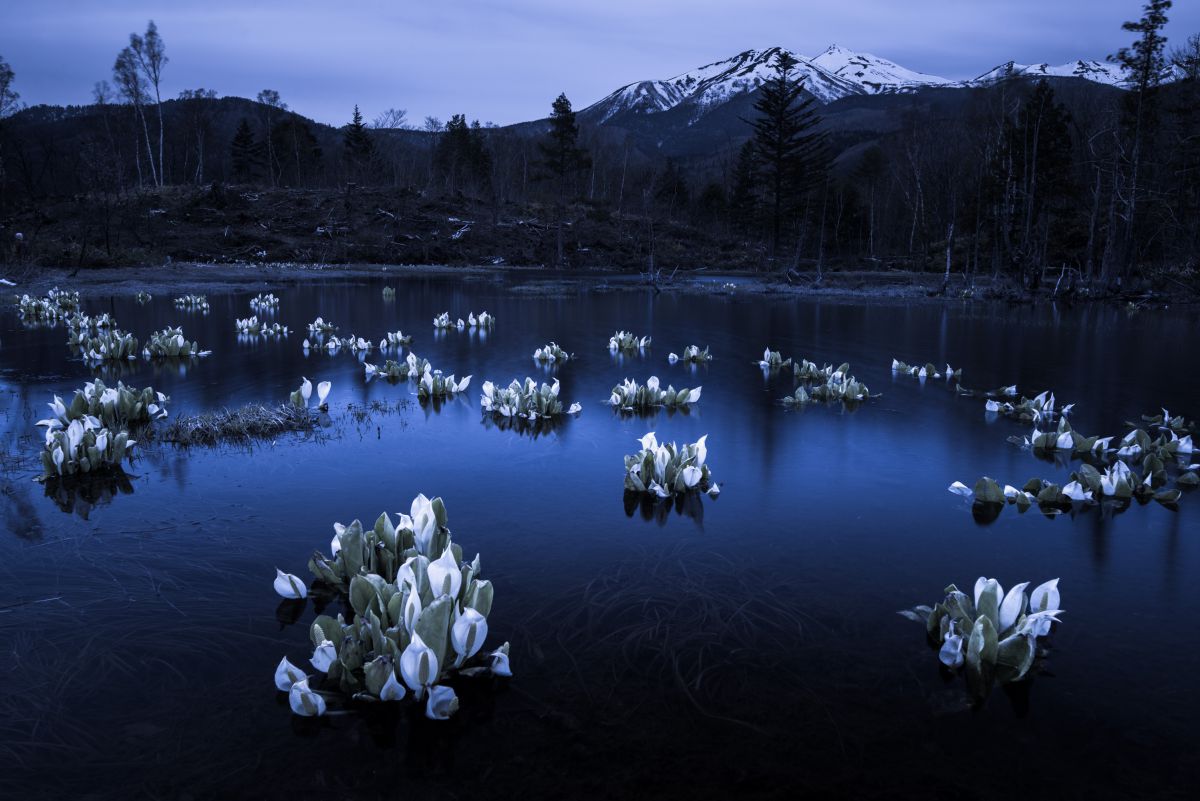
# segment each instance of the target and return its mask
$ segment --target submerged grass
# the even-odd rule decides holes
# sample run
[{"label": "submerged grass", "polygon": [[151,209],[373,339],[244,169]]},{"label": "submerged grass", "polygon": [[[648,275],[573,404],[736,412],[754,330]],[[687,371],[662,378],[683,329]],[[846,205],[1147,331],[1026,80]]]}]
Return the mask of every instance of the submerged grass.
[{"label": "submerged grass", "polygon": [[317,427],[317,422],[311,411],[288,404],[269,406],[257,403],[250,403],[238,408],[176,418],[155,435],[155,439],[185,447],[196,446],[211,446],[271,438],[287,432],[313,432]]}]

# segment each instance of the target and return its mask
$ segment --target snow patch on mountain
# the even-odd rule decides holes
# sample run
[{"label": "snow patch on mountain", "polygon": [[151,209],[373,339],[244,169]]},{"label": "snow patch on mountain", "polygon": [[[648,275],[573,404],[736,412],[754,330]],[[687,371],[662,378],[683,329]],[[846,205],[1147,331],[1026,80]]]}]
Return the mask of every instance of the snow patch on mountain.
[{"label": "snow patch on mountain", "polygon": [[1075,77],[1113,86],[1122,87],[1126,86],[1126,79],[1120,65],[1094,60],[1077,60],[1065,64],[1057,65],[1041,64],[1027,65],[1017,64],[1011,61],[998,66],[974,79],[962,82],[963,86],[985,86],[1014,77],[1035,79],[1043,77]]},{"label": "snow patch on mountain", "polygon": [[941,77],[913,71],[886,59],[867,53],[851,51],[834,44],[809,61],[830,73],[858,85],[864,92],[878,94],[912,91],[920,87],[947,85],[954,82]]}]

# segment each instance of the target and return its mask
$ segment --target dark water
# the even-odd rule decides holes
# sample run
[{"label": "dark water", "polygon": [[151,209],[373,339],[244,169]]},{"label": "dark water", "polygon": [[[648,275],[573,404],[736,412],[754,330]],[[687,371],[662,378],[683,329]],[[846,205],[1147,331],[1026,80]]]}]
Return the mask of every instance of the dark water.
[{"label": "dark water", "polygon": [[[141,308],[130,299],[87,299],[88,312],[110,311],[139,337],[175,321],[213,355],[184,369],[136,363],[121,379],[169,393],[173,417],[253,401],[282,401],[302,376],[332,382],[333,425],[317,437],[288,436],[252,447],[182,452],[156,444],[131,466],[129,485],[93,488],[88,497],[48,497],[34,479],[45,403],[97,374],[69,356],[63,329],[26,330],[10,310],[0,318],[0,407],[5,448],[0,549],[0,746],[6,798],[130,798],[795,797],[1120,798],[1180,796],[1200,778],[1195,736],[1200,662],[1200,499],[1051,517],[1009,509],[986,527],[945,486],[986,474],[1016,485],[1035,475],[1064,482],[1071,467],[1043,462],[1004,441],[1022,426],[985,419],[981,400],[956,397],[943,382],[891,377],[890,358],[965,366],[965,384],[985,389],[1016,382],[1026,394],[1052,388],[1085,433],[1124,433],[1123,421],[1162,407],[1197,415],[1196,310],[1126,315],[1122,310],[862,305],[638,295],[521,296],[495,284],[407,281],[390,303],[376,286],[275,288],[290,338],[239,344],[232,319],[249,314],[248,295],[210,297],[212,313],[178,312],[164,296]],[[515,678],[505,687],[464,689],[462,712],[448,724],[397,711],[295,720],[270,680],[281,655],[306,666],[312,603],[296,619],[271,591],[274,566],[305,576],[308,554],[327,547],[333,524],[406,509],[417,491],[445,498],[455,541],[480,554],[497,591],[488,640],[512,640]],[[970,586],[980,574],[1011,583],[1061,577],[1064,613],[1041,673],[1020,689],[997,689],[981,709],[970,709],[962,680],[945,681],[919,627],[894,612],[938,600],[947,582]],[[446,371],[475,376],[468,394],[435,410],[418,407],[410,384],[367,383],[354,355],[302,354],[303,326],[319,314],[370,340],[398,327],[415,335],[414,350]],[[648,430],[684,442],[708,433],[709,462],[724,492],[687,513],[625,509],[622,458]],[[552,338],[580,357],[554,372],[584,413],[537,439],[481,423],[479,385],[544,374],[530,353]],[[852,413],[820,406],[788,413],[776,401],[792,389],[791,377],[766,380],[751,363],[767,344],[793,356],[850,365],[880,397]],[[600,403],[621,378],[654,375],[677,386],[703,384],[703,398],[691,413],[622,419]],[[494,332],[433,334],[432,315],[487,309],[499,318]],[[604,344],[617,327],[655,338],[644,357],[613,358]],[[666,354],[709,344],[716,358],[708,367],[668,366]],[[363,419],[346,410],[374,400],[390,406]]]}]

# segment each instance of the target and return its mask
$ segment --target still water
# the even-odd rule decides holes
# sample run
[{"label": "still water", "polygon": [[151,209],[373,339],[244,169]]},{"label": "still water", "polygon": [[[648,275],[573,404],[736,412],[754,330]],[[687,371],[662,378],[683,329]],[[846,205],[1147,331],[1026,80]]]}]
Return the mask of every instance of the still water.
[{"label": "still water", "polygon": [[[987,526],[946,485],[987,475],[1018,486],[1034,475],[1065,484],[1071,465],[1047,463],[1005,441],[1024,426],[985,417],[982,399],[959,397],[942,381],[891,376],[891,358],[965,367],[964,385],[984,389],[1016,383],[1025,395],[1052,388],[1085,433],[1125,434],[1125,421],[1161,408],[1195,417],[1200,383],[1191,349],[1200,315],[1193,307],[1127,315],[1122,309],[840,303],[626,293],[528,297],[496,282],[400,281],[394,302],[381,298],[381,284],[274,286],[290,337],[239,343],[233,319],[249,315],[249,294],[210,296],[210,313],[178,311],[168,299],[84,298],[88,313],[108,311],[140,339],[171,323],[214,353],[185,367],[134,363],[116,374],[95,371],[69,355],[63,328],[26,329],[11,309],[0,317],[0,424],[5,446],[0,547],[0,741],[6,798],[330,798],[793,797],[799,792],[863,798],[1120,798],[1181,796],[1200,779],[1195,733],[1200,665],[1200,494],[1185,495],[1176,509],[1135,503],[1123,513],[1097,508],[1055,517],[1008,508]],[[447,724],[389,708],[316,720],[294,719],[271,677],[281,655],[307,667],[313,602],[297,613],[271,591],[275,566],[305,577],[313,549],[328,550],[332,524],[406,510],[417,492],[444,497],[454,538],[496,586],[488,643],[512,642],[512,681],[463,693],[461,712]],[[35,481],[45,403],[97,376],[167,392],[171,416],[284,399],[303,377],[332,381],[330,425],[317,436],[287,435],[249,447],[182,450],[154,443],[128,469],[129,481],[50,498]],[[1009,584],[1060,577],[1064,612],[1036,677],[971,708],[962,678],[945,679],[920,627],[895,612],[939,600],[947,583],[970,587],[981,574]],[[413,350],[446,372],[474,376],[469,392],[436,408],[417,405],[413,383],[367,382],[357,356],[301,351],[305,325],[318,315],[372,341],[397,328],[414,335]],[[622,458],[648,430],[681,443],[708,433],[709,463],[723,493],[687,510],[626,506]],[[794,388],[789,374],[766,378],[753,362],[766,346],[819,362],[843,362],[880,397],[851,412],[819,405],[791,413],[777,402]],[[584,412],[536,438],[482,421],[478,387],[527,376],[561,379],[564,402],[581,401]],[[691,412],[622,418],[602,403],[619,380],[654,376],[677,386],[704,386]],[[433,333],[432,315],[487,310],[498,318],[493,331]],[[654,337],[645,354],[615,357],[604,346],[616,328]],[[532,362],[532,350],[554,339],[578,358],[551,371]],[[666,361],[689,344],[711,347],[715,360],[696,369]]]}]

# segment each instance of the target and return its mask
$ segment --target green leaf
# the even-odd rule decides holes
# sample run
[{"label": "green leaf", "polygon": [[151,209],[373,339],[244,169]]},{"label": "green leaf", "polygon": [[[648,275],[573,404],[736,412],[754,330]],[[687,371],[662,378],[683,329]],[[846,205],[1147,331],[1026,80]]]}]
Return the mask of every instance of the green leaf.
[{"label": "green leaf", "polygon": [[326,640],[338,645],[343,638],[341,626],[338,621],[327,615],[319,615],[314,621],[310,629],[310,638],[315,646]]},{"label": "green leaf", "polygon": [[974,488],[975,501],[980,503],[1001,504],[1005,503],[1003,492],[995,480],[985,476],[979,479]]},{"label": "green leaf", "polygon": [[997,678],[1001,683],[1016,681],[1024,677],[1034,662],[1035,649],[1032,637],[1024,634],[1013,634],[998,644],[996,657],[997,671]]},{"label": "green leaf", "polygon": [[423,609],[414,627],[414,634],[419,635],[429,648],[437,655],[440,666],[445,667],[447,663],[446,657],[449,650],[449,631],[453,601],[443,596]]},{"label": "green leaf", "polygon": [[1154,494],[1153,499],[1164,504],[1174,504],[1179,500],[1182,494],[1180,490],[1173,488],[1159,491]]},{"label": "green leaf", "polygon": [[992,626],[994,634],[999,621],[999,583],[994,579],[988,579],[979,598],[977,623],[979,618],[987,618]]},{"label": "green leaf", "polygon": [[390,676],[394,675],[394,669],[389,657],[380,655],[365,664],[363,668],[366,688],[373,695],[378,696]]}]

